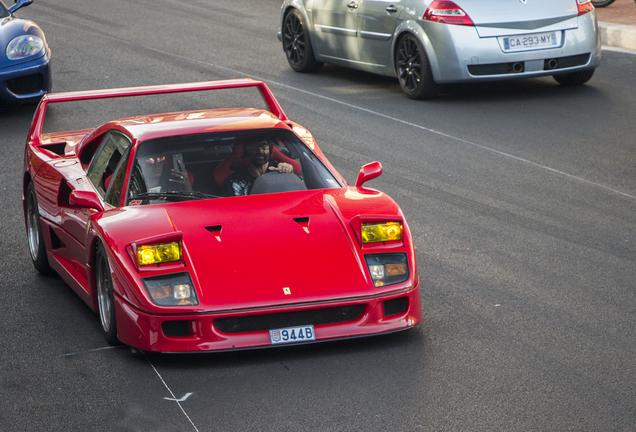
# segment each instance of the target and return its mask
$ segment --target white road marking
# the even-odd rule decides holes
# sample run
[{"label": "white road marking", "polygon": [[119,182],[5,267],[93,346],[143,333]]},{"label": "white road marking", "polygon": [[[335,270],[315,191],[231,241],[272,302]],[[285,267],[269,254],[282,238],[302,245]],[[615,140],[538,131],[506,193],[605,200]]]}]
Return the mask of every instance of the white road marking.
[{"label": "white road marking", "polygon": [[67,356],[72,356],[81,354],[94,352],[104,350],[113,349],[117,347],[111,346],[106,346],[108,347],[103,347],[89,350],[72,353],[65,354],[61,355],[62,357]]},{"label": "white road marking", "polygon": [[186,399],[194,393],[191,392],[187,392],[183,397],[179,399],[175,399],[166,397],[164,397],[165,400],[178,402],[182,402],[186,400]]},{"label": "white road marking", "polygon": [[[190,397],[193,393],[191,392],[186,393],[181,399],[177,399],[172,391],[164,380],[161,375],[152,363],[144,354],[144,357],[148,362],[152,368],[172,397],[173,398],[164,397],[165,400],[172,401],[176,402],[179,407],[185,416],[193,427],[195,431],[200,432],[196,426],[185,411],[181,405],[181,402],[183,402]],[[60,356],[70,356],[99,351],[117,348],[113,346],[109,346],[79,352],[64,354]]]},{"label": "white road marking", "polygon": [[[161,381],[172,397],[172,399],[167,399],[175,401],[185,416],[191,424],[196,432],[200,432],[196,426],[182,407],[180,402],[186,399],[192,394],[188,392],[181,401],[181,399],[176,399],[174,394],[165,381],[161,375],[149,359],[144,355],[144,356],[155,372]],[[163,398],[166,399],[168,398]]]}]

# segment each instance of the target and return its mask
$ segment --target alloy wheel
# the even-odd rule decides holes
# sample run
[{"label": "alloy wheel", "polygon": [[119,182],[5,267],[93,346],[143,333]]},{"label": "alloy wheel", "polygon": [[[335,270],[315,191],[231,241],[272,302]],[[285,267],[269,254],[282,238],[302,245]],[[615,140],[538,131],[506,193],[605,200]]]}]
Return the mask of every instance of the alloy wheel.
[{"label": "alloy wheel", "polygon": [[39,214],[37,205],[34,194],[30,192],[27,199],[27,231],[29,248],[33,261],[37,261],[38,257],[40,245],[39,224]]},{"label": "alloy wheel", "polygon": [[407,93],[413,93],[417,92],[420,86],[422,73],[422,66],[421,55],[415,40],[411,37],[404,37],[400,42],[397,60],[399,78],[403,87]]},{"label": "alloy wheel", "polygon": [[303,25],[298,16],[294,14],[289,14],[285,22],[283,38],[284,50],[290,63],[299,66],[302,64],[306,54],[306,40]]},{"label": "alloy wheel", "polygon": [[111,331],[111,319],[113,311],[112,286],[110,267],[106,256],[100,253],[99,252],[96,267],[97,298],[99,309],[99,314],[103,330],[107,333]]}]

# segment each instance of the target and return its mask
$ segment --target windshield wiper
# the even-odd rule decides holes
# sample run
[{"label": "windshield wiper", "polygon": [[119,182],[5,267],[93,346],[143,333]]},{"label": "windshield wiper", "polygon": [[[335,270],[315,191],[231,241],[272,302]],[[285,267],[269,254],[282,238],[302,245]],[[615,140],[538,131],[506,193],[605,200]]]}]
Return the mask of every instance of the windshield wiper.
[{"label": "windshield wiper", "polygon": [[150,198],[148,199],[165,198],[170,200],[189,199],[193,200],[197,199],[220,198],[219,196],[208,194],[198,191],[186,192],[188,191],[167,191],[165,192],[150,192],[140,193],[134,196],[134,199],[143,199]]}]

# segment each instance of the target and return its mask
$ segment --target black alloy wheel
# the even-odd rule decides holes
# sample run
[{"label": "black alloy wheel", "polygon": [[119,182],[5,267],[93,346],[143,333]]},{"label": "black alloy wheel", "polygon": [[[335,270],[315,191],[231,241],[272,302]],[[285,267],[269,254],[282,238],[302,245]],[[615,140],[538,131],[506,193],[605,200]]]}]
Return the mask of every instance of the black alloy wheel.
[{"label": "black alloy wheel", "polygon": [[403,90],[410,99],[429,99],[437,96],[440,87],[434,82],[427,56],[421,44],[417,38],[412,35],[408,34],[400,39],[397,46],[396,55],[396,66],[398,78],[401,86]]},{"label": "black alloy wheel", "polygon": [[293,70],[297,72],[314,72],[320,69],[323,63],[316,61],[308,32],[306,29],[302,16],[298,10],[292,9],[285,17],[282,30],[282,38],[283,48],[286,54],[288,62]]},{"label": "black alloy wheel", "polygon": [[112,272],[104,246],[100,243],[97,249],[95,260],[95,273],[96,291],[98,306],[98,310],[103,334],[107,342],[112,345],[116,345],[120,344],[117,333],[112,277]]},{"label": "black alloy wheel", "polygon": [[26,195],[26,218],[27,234],[29,249],[33,264],[36,270],[41,273],[48,275],[54,273],[54,270],[50,267],[47,256],[45,244],[42,231],[39,210],[33,182],[28,183]]}]

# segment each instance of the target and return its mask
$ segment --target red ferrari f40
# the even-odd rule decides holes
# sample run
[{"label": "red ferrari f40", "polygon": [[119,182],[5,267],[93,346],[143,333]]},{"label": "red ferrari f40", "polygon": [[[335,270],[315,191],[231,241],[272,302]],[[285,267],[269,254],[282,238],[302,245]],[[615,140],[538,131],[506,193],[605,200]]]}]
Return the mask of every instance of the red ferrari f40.
[{"label": "red ferrari f40", "polygon": [[[248,79],[222,81],[46,94],[38,105],[28,137],[24,160],[23,203],[30,256],[36,269],[42,273],[58,273],[99,316],[105,339],[112,344],[122,343],[139,350],[162,352],[188,352],[241,349],[314,342],[373,335],[408,329],[421,321],[420,289],[413,242],[405,217],[398,205],[385,194],[364,184],[383,173],[378,161],[364,166],[352,186],[330,164],[307,129],[289,120],[265,83]],[[136,116],[111,121],[93,129],[43,133],[43,123],[48,107],[66,102],[205,91],[249,87],[259,90],[268,109],[245,108],[205,109]]]}]

